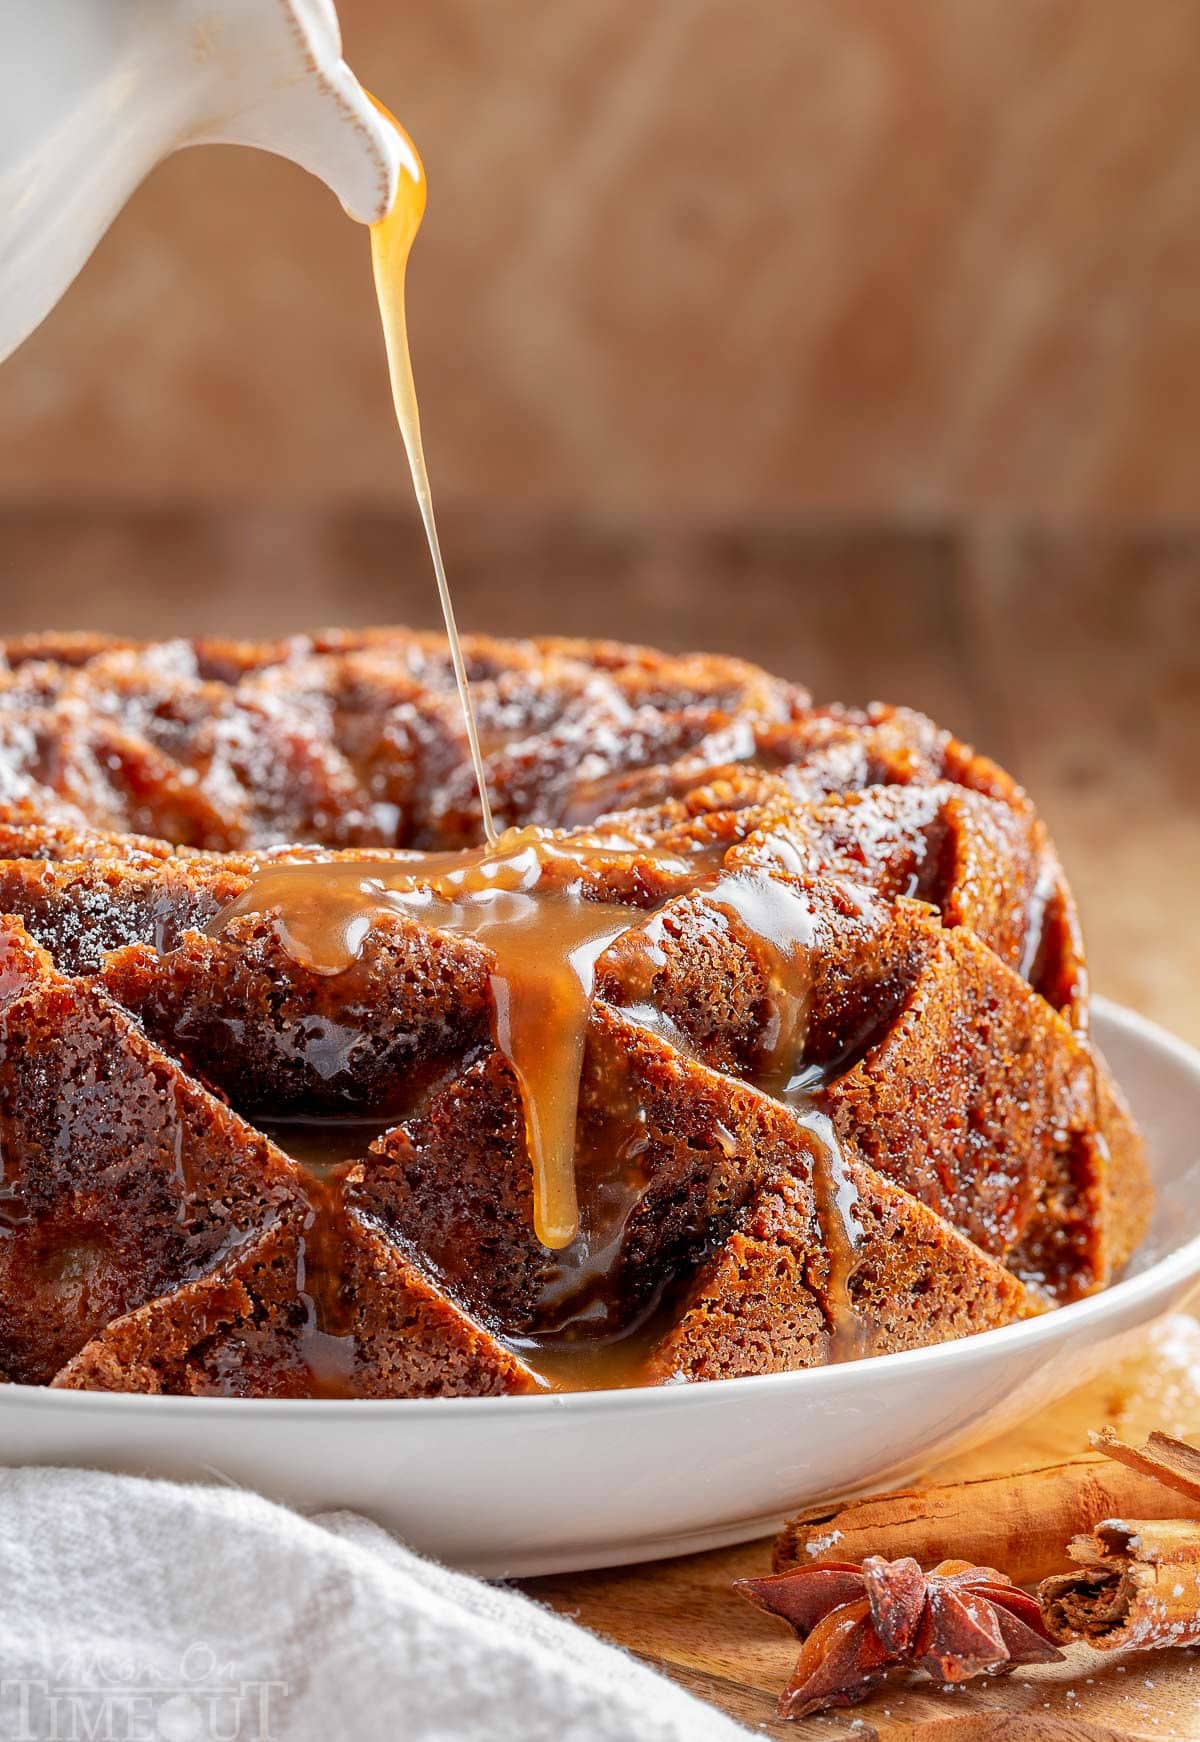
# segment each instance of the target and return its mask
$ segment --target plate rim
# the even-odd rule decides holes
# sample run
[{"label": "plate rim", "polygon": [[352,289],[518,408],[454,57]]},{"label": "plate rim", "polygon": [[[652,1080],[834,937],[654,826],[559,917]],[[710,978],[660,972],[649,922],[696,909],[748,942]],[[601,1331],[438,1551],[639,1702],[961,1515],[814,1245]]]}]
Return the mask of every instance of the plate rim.
[{"label": "plate rim", "polygon": [[[737,1398],[793,1389],[802,1402],[806,1391],[835,1397],[870,1380],[888,1384],[892,1374],[911,1374],[950,1365],[978,1351],[1001,1356],[1012,1345],[1030,1351],[1138,1302],[1200,1277],[1200,1237],[1199,1233],[1143,1270],[1085,1298],[1047,1313],[961,1338],[841,1364],[693,1383],[488,1397],[340,1399],[192,1397],[62,1389],[16,1383],[0,1384],[0,1411],[13,1406],[30,1410],[151,1412],[155,1415],[218,1416],[231,1412],[234,1420],[263,1416],[355,1420],[428,1419],[448,1415],[474,1421],[500,1417],[519,1422],[567,1413],[574,1417],[636,1411],[654,1413],[736,1402]],[[1183,1069],[1193,1078],[1200,1101],[1200,1050],[1141,1013],[1099,994],[1091,998],[1091,1012]]]}]

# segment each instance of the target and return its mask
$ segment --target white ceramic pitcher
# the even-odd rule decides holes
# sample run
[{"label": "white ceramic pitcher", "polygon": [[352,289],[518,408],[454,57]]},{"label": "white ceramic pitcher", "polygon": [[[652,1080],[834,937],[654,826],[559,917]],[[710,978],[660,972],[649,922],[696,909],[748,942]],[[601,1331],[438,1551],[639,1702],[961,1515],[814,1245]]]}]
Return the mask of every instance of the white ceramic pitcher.
[{"label": "white ceramic pitcher", "polygon": [[405,143],[367,97],[341,57],[340,33],[333,0],[0,0],[0,360],[19,344],[58,301],[132,191],[159,161],[182,146],[215,141],[251,145],[291,158],[326,182],[354,218],[371,223],[389,210]]}]

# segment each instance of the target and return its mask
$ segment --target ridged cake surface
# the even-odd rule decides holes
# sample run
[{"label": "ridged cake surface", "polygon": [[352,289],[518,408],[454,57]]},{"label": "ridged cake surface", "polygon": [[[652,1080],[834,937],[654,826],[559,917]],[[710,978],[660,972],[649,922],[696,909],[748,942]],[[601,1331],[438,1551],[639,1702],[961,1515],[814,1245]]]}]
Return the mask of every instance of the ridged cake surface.
[{"label": "ridged cake surface", "polygon": [[[606,642],[466,642],[497,822],[569,844],[608,830],[630,850],[588,871],[581,897],[628,910],[628,924],[598,956],[583,1049],[575,1158],[581,1231],[563,1251],[540,1244],[522,1090],[497,1035],[498,976],[487,944],[400,911],[377,914],[344,972],[321,971],[290,947],[284,915],[245,903],[268,867],[322,861],[390,867],[398,855],[476,844],[481,820],[445,643],[403,630],[321,634],[267,645],[48,637],[0,647],[0,1373],[12,1383],[224,1395],[434,1396],[533,1391],[547,1384],[659,1383],[761,1373],[907,1348],[988,1329],[1106,1286],[1143,1235],[1150,1201],[1142,1142],[1088,1035],[1087,973],[1071,895],[1043,825],[1015,782],[918,713],[817,707],[803,691],[734,659],[668,656]],[[777,927],[788,933],[790,1027],[781,1034]]]}]

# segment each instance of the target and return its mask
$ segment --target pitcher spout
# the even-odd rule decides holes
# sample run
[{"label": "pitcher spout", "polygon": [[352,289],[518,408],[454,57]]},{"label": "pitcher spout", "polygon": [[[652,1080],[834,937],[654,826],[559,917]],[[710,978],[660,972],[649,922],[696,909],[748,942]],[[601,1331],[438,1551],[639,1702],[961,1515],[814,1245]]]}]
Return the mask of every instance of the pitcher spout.
[{"label": "pitcher spout", "polygon": [[402,165],[418,176],[407,138],[372,103],[342,59],[339,27],[332,0],[152,0],[1,0],[6,50],[0,57],[0,361],[30,333],[61,297],[124,202],[156,164],[182,146],[211,142],[243,143],[289,157],[328,184],[353,218],[369,224],[383,218],[392,206]]},{"label": "pitcher spout", "polygon": [[190,135],[187,143],[232,143],[257,147],[291,159],[329,185],[351,217],[367,225],[380,220],[390,209],[408,148],[406,140],[372,102],[342,57],[340,31],[332,0],[257,0],[255,7],[240,7],[236,32],[217,28],[210,41],[198,36],[196,53],[212,64],[213,78],[208,82],[217,106]]}]

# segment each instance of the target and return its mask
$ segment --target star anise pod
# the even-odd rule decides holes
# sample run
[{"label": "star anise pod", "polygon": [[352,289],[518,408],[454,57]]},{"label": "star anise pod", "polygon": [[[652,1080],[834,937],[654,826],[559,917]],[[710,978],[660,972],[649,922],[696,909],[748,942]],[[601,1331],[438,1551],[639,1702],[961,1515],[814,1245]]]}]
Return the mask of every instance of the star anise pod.
[{"label": "star anise pod", "polygon": [[782,1717],[798,1718],[826,1708],[856,1704],[884,1683],[893,1667],[918,1669],[943,1682],[961,1682],[982,1674],[1000,1674],[1022,1665],[1061,1660],[1061,1654],[1048,1640],[1037,1601],[994,1569],[948,1559],[927,1573],[910,1557],[892,1561],[873,1555],[859,1564],[830,1562],[797,1568],[771,1577],[737,1580],[736,1587],[750,1602],[788,1622],[804,1644],[779,1708]]}]

